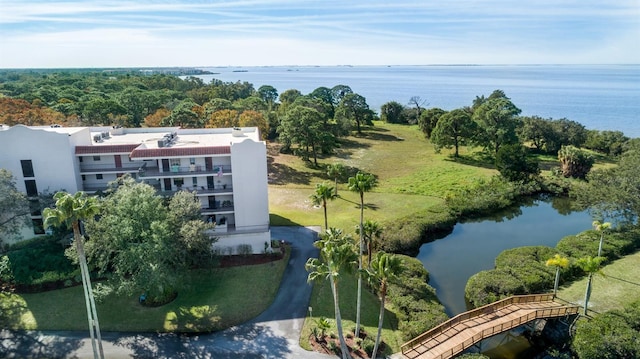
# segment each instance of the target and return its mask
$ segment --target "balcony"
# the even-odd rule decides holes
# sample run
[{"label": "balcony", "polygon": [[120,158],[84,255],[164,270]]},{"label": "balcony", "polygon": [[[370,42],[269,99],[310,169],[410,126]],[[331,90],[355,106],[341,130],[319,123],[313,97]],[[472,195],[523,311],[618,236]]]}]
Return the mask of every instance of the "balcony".
[{"label": "balcony", "polygon": [[114,164],[96,165],[92,164],[93,165],[80,165],[80,174],[94,174],[117,173],[128,173],[126,172],[134,173],[138,171],[142,164],[127,164],[121,167],[117,168]]},{"label": "balcony", "polygon": [[220,201],[216,201],[216,205],[212,207],[207,206],[203,206],[201,209],[201,214],[206,215],[218,214],[227,213],[233,213],[234,211],[234,207],[233,202],[229,201],[223,201],[220,205]]},{"label": "balcony", "polygon": [[187,177],[197,175],[215,175],[219,176],[231,174],[231,166],[215,166],[211,169],[206,169],[205,166],[193,165],[188,167],[172,166],[170,167],[169,171],[160,172],[159,168],[144,168],[140,170],[139,175],[141,177],[161,178],[162,177]]}]

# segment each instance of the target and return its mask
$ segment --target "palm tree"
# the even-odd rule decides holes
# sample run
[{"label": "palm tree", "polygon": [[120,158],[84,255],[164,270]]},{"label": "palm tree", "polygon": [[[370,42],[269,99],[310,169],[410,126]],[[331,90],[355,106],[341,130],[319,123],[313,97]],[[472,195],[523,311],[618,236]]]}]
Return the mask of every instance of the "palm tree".
[{"label": "palm tree", "polygon": [[367,276],[372,286],[377,289],[380,301],[380,308],[377,334],[373,351],[371,357],[375,359],[378,351],[380,341],[385,309],[384,306],[389,283],[397,279],[397,276],[404,270],[403,263],[400,257],[382,252],[378,252],[371,262],[371,266],[367,271]]},{"label": "palm tree", "polygon": [[556,270],[554,286],[554,297],[556,296],[558,288],[561,268],[567,268],[569,264],[569,259],[559,254],[555,254],[555,256],[551,258],[546,261],[546,266],[555,266]]},{"label": "palm tree", "polygon": [[350,191],[358,192],[360,196],[360,211],[359,234],[360,235],[359,242],[359,263],[358,270],[359,268],[357,295],[357,306],[355,335],[359,338],[361,303],[362,281],[362,263],[364,235],[363,223],[364,221],[364,192],[370,191],[375,185],[375,177],[371,174],[360,172],[358,172],[355,176],[348,179],[348,187]]},{"label": "palm tree", "polygon": [[600,264],[606,259],[603,257],[591,257],[589,256],[578,259],[576,263],[580,268],[588,274],[588,278],[586,290],[585,294],[584,307],[584,315],[587,315],[588,306],[588,302],[591,294],[592,284],[593,275],[600,272]]},{"label": "palm tree", "polygon": [[328,228],[327,219],[327,200],[334,200],[338,197],[334,193],[334,189],[332,186],[325,183],[316,184],[315,192],[309,197],[312,201],[313,205],[322,205],[324,212],[324,220],[325,230],[329,229]]},{"label": "palm tree", "polygon": [[[364,236],[364,241],[367,248],[367,253],[369,261],[368,266],[371,269],[371,264],[373,248],[377,238],[378,239],[381,237],[383,230],[382,226],[378,224],[378,222],[370,220],[366,220],[363,224]],[[356,229],[356,233],[359,234],[360,230],[359,225]]]},{"label": "palm tree", "polygon": [[335,164],[328,165],[327,168],[327,174],[329,177],[334,179],[335,183],[335,195],[338,196],[338,179],[343,176],[345,172],[345,168],[343,164],[339,163],[333,163]]},{"label": "palm tree", "polygon": [[[43,212],[45,228],[51,226],[59,226],[63,225],[68,228],[72,227],[76,249],[81,272],[84,293],[90,333],[94,355],[94,358],[104,358],[104,355],[98,318],[84,248],[84,238],[80,232],[80,221],[94,216],[99,213],[99,206],[96,198],[92,197],[87,197],[84,192],[78,192],[73,195],[62,191],[56,193],[53,198],[56,200],[55,204],[55,208],[45,208]],[[98,348],[96,348],[96,341],[97,340]]]},{"label": "palm tree", "polygon": [[309,258],[305,266],[306,269],[309,273],[308,278],[308,282],[323,280],[328,279],[331,287],[334,303],[334,307],[335,317],[342,355],[343,359],[348,359],[348,350],[344,336],[342,326],[342,321],[339,304],[339,298],[338,283],[342,272],[350,272],[355,264],[356,254],[353,248],[350,238],[342,235],[342,230],[331,228],[322,235],[320,240],[316,242],[316,246],[320,249],[320,259],[316,258]]},{"label": "palm tree", "polygon": [[605,232],[612,227],[611,222],[605,222],[603,223],[597,220],[592,223],[592,225],[596,231],[600,232],[600,239],[597,256],[599,257],[601,256],[602,248],[604,237]]}]

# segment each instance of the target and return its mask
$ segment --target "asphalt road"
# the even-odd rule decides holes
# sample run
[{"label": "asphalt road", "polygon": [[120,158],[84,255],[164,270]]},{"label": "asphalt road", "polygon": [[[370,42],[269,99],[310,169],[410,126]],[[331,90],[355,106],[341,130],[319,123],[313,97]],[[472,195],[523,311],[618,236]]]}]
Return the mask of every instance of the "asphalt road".
[{"label": "asphalt road", "polygon": [[[332,356],[306,351],[299,347],[298,341],[304,318],[307,314],[311,291],[311,286],[306,282],[307,274],[304,265],[308,257],[317,257],[317,250],[313,246],[319,227],[271,227],[272,238],[289,242],[292,247],[292,253],[279,290],[273,303],[267,310],[249,322],[220,332],[203,335],[189,335],[142,333],[124,333],[108,332],[102,333],[105,358],[214,358],[218,359],[235,358],[295,358],[326,359]],[[0,358],[93,358],[92,346],[87,332],[63,332],[11,331],[3,329],[0,332]]]}]

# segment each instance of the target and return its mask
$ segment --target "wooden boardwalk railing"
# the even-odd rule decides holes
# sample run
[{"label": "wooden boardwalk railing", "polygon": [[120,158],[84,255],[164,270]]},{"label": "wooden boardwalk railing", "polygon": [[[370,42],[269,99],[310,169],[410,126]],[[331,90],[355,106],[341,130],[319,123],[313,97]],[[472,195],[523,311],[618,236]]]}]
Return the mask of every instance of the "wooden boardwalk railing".
[{"label": "wooden boardwalk railing", "polygon": [[535,295],[513,296],[464,313],[462,313],[402,345],[402,355],[410,359],[441,359],[450,358],[484,339],[509,330],[537,319],[560,317],[578,313],[579,307],[566,305],[553,301],[553,294],[539,294]]}]

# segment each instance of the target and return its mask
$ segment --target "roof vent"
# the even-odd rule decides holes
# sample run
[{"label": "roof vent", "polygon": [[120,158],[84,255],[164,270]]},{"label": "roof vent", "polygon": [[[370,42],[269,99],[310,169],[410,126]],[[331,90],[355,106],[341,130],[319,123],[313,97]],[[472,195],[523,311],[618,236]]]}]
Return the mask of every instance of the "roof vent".
[{"label": "roof vent", "polygon": [[235,127],[232,129],[232,133],[231,133],[233,137],[243,137],[244,135],[241,128]]}]

